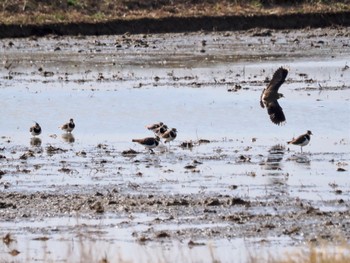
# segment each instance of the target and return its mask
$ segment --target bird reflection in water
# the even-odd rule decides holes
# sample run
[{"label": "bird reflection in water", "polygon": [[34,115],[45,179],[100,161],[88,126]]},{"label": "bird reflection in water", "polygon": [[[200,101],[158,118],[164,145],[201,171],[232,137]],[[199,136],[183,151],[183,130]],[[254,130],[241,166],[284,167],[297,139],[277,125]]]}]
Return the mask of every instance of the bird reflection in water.
[{"label": "bird reflection in water", "polygon": [[280,165],[284,155],[285,149],[286,148],[282,145],[278,145],[280,144],[272,146],[269,150],[269,153],[267,157],[267,159],[264,164],[265,164],[265,170],[269,170],[276,171],[282,170]]},{"label": "bird reflection in water", "polygon": [[287,159],[289,161],[293,161],[297,163],[298,164],[306,165],[306,166],[310,165],[310,160],[307,156],[302,153],[296,153],[294,154]]},{"label": "bird reflection in water", "polygon": [[268,155],[263,167],[263,168],[269,172],[264,176],[268,176],[268,184],[272,187],[271,195],[279,195],[283,194],[283,195],[288,193],[288,187],[287,183],[288,179],[288,174],[283,172],[282,161],[284,156],[285,150],[285,146],[277,144],[271,147],[268,151]]},{"label": "bird reflection in water", "polygon": [[75,142],[75,138],[73,134],[71,133],[64,133],[63,135],[62,133],[62,138],[65,142],[69,143],[73,143]]},{"label": "bird reflection in water", "polygon": [[42,143],[42,140],[38,137],[32,137],[30,140],[30,145],[34,147],[40,147]]}]

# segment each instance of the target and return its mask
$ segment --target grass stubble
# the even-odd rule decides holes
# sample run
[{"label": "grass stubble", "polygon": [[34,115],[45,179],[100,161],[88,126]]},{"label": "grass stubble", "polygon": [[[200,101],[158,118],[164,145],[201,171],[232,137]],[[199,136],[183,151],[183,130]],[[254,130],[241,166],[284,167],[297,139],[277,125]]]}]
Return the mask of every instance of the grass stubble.
[{"label": "grass stubble", "polygon": [[350,11],[350,0],[301,0],[297,1],[283,0],[220,0],[216,1],[208,0],[199,1],[195,0],[177,0],[173,1],[167,0],[120,0],[116,1],[108,0],[54,0],[50,1],[30,0],[2,0],[0,3],[0,24],[19,24],[23,25],[30,24],[77,23],[87,22],[92,23],[106,22],[118,19],[128,20],[133,19],[147,18],[184,17],[219,16],[243,15],[248,16],[254,15],[320,13]]}]

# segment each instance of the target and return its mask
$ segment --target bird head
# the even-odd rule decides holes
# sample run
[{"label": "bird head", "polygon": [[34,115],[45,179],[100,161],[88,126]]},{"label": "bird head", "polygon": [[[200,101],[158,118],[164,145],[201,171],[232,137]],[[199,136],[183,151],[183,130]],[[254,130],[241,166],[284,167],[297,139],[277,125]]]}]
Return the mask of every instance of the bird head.
[{"label": "bird head", "polygon": [[285,98],[283,94],[282,93],[278,93],[278,98]]},{"label": "bird head", "polygon": [[75,121],[71,118],[70,121],[72,123]]},{"label": "bird head", "polygon": [[160,137],[159,136],[155,136],[156,141],[160,142],[158,141],[160,141]]},{"label": "bird head", "polygon": [[307,132],[308,135],[313,135],[311,131],[309,129]]}]

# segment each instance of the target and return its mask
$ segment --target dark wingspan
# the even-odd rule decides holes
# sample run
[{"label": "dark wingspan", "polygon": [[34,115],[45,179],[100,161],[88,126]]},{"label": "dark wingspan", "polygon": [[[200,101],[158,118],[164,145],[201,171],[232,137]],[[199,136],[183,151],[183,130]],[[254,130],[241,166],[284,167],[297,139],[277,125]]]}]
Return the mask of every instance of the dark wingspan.
[{"label": "dark wingspan", "polygon": [[281,67],[277,69],[274,74],[273,77],[269,83],[269,84],[262,92],[260,99],[260,104],[263,109],[265,107],[263,99],[264,95],[268,97],[276,95],[279,89],[284,82],[288,74],[288,70],[282,67]]},{"label": "dark wingspan", "polygon": [[267,88],[267,90],[272,90],[277,92],[282,84],[283,84],[288,74],[288,70],[282,67],[279,67],[275,72],[272,79],[269,84]]},{"label": "dark wingspan", "polygon": [[280,125],[282,123],[286,121],[286,119],[282,109],[277,101],[276,99],[276,101],[268,104],[267,106],[267,110],[271,120],[274,124]]}]

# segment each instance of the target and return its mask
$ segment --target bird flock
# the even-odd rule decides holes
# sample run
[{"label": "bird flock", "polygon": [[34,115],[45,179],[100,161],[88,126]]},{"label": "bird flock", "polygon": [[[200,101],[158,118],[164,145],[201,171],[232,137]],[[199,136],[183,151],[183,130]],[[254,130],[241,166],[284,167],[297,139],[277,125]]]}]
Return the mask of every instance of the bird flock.
[{"label": "bird flock", "polygon": [[[289,71],[285,68],[281,67],[275,71],[271,80],[260,96],[260,104],[262,108],[266,108],[271,121],[277,125],[282,125],[286,122],[286,118],[282,108],[278,102],[279,99],[284,97],[282,93],[278,93],[279,87],[284,83]],[[157,147],[163,139],[164,143],[169,143],[177,137],[177,128],[168,128],[168,126],[162,122],[147,125],[146,128],[154,133],[155,137],[148,137],[137,139],[132,139],[132,141],[140,144],[150,151],[150,153],[154,153],[153,149]],[[309,129],[307,132],[287,142],[289,144],[300,146],[302,151],[302,147],[306,146],[310,141],[312,133]],[[74,120],[72,118],[66,123],[59,128],[67,133],[71,133],[74,130],[75,126]],[[30,132],[34,137],[40,135],[42,131],[41,127],[36,121],[34,126],[30,127]]]},{"label": "bird flock", "polygon": [[169,127],[162,122],[158,122],[160,123],[150,124],[152,125],[147,125],[146,128],[151,131],[155,133],[155,137],[148,137],[140,139],[132,139],[132,142],[136,142],[142,145],[147,149],[149,149],[151,153],[153,153],[153,149],[158,146],[161,139],[163,139],[165,143],[169,142],[169,143],[175,139],[177,135],[177,129],[175,128],[168,129],[168,128]]}]

